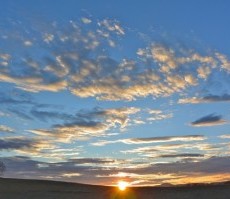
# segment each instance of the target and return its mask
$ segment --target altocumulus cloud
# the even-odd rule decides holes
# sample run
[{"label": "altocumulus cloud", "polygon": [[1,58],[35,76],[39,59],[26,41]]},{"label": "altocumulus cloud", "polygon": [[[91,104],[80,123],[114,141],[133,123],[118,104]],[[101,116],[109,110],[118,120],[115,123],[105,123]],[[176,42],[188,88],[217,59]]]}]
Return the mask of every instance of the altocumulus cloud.
[{"label": "altocumulus cloud", "polygon": [[[210,53],[206,55],[202,55],[194,50],[188,49],[181,52],[177,49],[155,42],[142,49],[137,49],[137,54],[141,59],[138,58],[117,60],[103,51],[102,49],[117,51],[116,44],[119,40],[127,35],[125,30],[118,21],[105,19],[95,22],[90,19],[83,19],[82,22],[76,21],[71,21],[66,25],[51,25],[49,31],[44,32],[34,27],[33,31],[37,31],[38,36],[36,43],[41,43],[42,47],[38,45],[31,45],[27,46],[29,56],[24,55],[22,50],[23,46],[19,48],[17,57],[7,52],[1,54],[1,58],[0,81],[14,84],[21,89],[32,92],[46,91],[55,92],[66,90],[79,97],[94,97],[100,100],[125,100],[129,101],[149,96],[158,97],[166,97],[192,87],[198,86],[200,82],[207,80],[213,71],[226,72],[230,71],[230,65],[227,57],[220,53]],[[41,51],[45,49],[46,53],[39,56],[32,55],[32,50]],[[5,43],[18,39],[12,36],[4,40]],[[192,72],[188,66],[193,66],[194,70]],[[22,29],[21,38],[25,37]],[[24,43],[32,39],[26,38]]]}]

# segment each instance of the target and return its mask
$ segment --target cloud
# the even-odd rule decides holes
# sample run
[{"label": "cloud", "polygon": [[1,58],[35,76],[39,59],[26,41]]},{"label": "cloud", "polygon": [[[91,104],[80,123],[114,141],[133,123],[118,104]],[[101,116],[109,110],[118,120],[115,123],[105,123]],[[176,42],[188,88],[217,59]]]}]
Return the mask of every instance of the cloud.
[{"label": "cloud", "polygon": [[206,116],[205,116],[199,119],[198,119],[191,123],[192,126],[197,127],[213,126],[218,125],[222,125],[226,123],[227,121],[222,119],[222,116],[213,114],[211,114]]},{"label": "cloud", "polygon": [[[4,92],[1,92],[0,95],[0,102],[3,106],[3,104],[9,105],[10,103],[10,105],[19,104],[29,104],[33,105],[35,103],[26,95],[20,94],[18,91],[15,95],[13,94],[11,95],[7,94],[11,92],[8,91],[8,93]],[[13,91],[12,93],[14,93]]]},{"label": "cloud", "polygon": [[[180,69],[183,65],[188,64],[193,64],[197,65],[199,62],[198,66],[203,69],[203,65],[207,65],[206,66],[203,70],[208,71],[207,66],[211,67],[215,67],[217,64],[218,60],[216,60],[214,55],[211,55],[203,56],[193,50],[190,51],[185,49],[176,51],[176,49],[171,48],[168,46],[159,43],[157,44],[152,44],[148,47],[144,49],[139,49],[137,53],[139,55],[143,58],[146,59],[157,62],[161,66],[160,70],[164,73],[169,74],[180,67]],[[197,75],[200,76],[201,72]]]},{"label": "cloud", "polygon": [[47,122],[49,120],[53,120],[51,119],[55,120],[58,119],[63,121],[63,120],[65,121],[74,120],[74,116],[69,114],[57,112],[51,111],[38,110],[35,108],[33,108],[30,112],[31,115],[37,119],[41,120],[39,121]]},{"label": "cloud", "polygon": [[230,139],[230,134],[227,134],[219,136],[220,138],[225,139]]},{"label": "cloud", "polygon": [[173,136],[157,137],[141,138],[134,138],[128,139],[124,139],[123,142],[127,144],[141,144],[150,143],[163,142],[180,141],[186,141],[203,140],[204,138],[204,137],[200,135],[189,135],[185,136]]},{"label": "cloud", "polygon": [[114,20],[105,19],[103,20],[98,22],[99,26],[101,26],[108,30],[108,31],[113,32],[114,32],[119,35],[123,35],[125,34],[124,30],[120,25],[118,21]]},{"label": "cloud", "polygon": [[229,102],[230,100],[230,95],[228,94],[224,94],[222,95],[208,95],[201,98],[195,97],[189,98],[179,99],[178,103],[181,104],[185,104],[190,103],[192,104],[205,103],[222,102]]},{"label": "cloud", "polygon": [[84,165],[88,164],[91,165],[97,165],[99,164],[108,166],[109,165],[113,165],[127,162],[124,160],[118,160],[110,158],[76,158],[74,159],[69,159],[69,161],[75,163],[75,164]]},{"label": "cloud", "polygon": [[0,66],[5,67],[7,67],[9,64],[10,58],[11,60],[11,55],[6,53],[0,53]]},{"label": "cloud", "polygon": [[[78,160],[72,160],[61,162],[55,162],[51,163],[33,160],[27,157],[23,156],[17,156],[13,157],[6,157],[0,159],[6,164],[7,170],[5,176],[9,177],[20,178],[27,178],[46,179],[47,176],[54,180],[57,179],[65,181],[65,180],[74,182],[93,183],[100,179],[96,177],[99,174],[111,172],[110,168],[114,169],[118,168],[120,164],[124,164],[124,161],[114,159],[109,160],[108,158],[81,158]],[[111,167],[108,166],[111,164]]]},{"label": "cloud", "polygon": [[[130,101],[151,96],[154,98],[163,97],[167,97],[176,93],[185,92],[191,87],[196,87],[210,78],[213,72],[225,73],[228,71],[228,60],[225,55],[218,53],[199,53],[194,50],[178,48],[155,42],[154,41],[145,48],[137,50],[138,55],[141,59],[136,58],[128,59],[117,59],[105,52],[119,53],[118,48],[114,48],[119,41],[128,34],[118,21],[110,19],[105,19],[95,21],[84,17],[80,19],[83,22],[71,21],[66,24],[51,24],[49,30],[37,30],[37,43],[41,43],[41,49],[37,45],[36,52],[39,52],[39,56],[35,56],[31,50],[33,46],[22,51],[18,52],[18,56],[10,55],[6,53],[2,53],[0,57],[3,62],[7,62],[8,68],[4,67],[0,69],[0,81],[14,84],[16,87],[29,92],[39,92],[43,91],[58,92],[66,90],[77,96],[82,98],[93,97],[99,100],[107,100],[114,101],[123,100]],[[31,41],[34,40],[27,35],[23,35],[23,31],[17,30],[24,40],[22,41]],[[11,36],[10,40],[17,40]]]},{"label": "cloud", "polygon": [[15,149],[32,148],[35,143],[34,141],[28,139],[18,138],[10,138],[6,139],[0,139],[0,150],[6,150]]},{"label": "cloud", "polygon": [[180,154],[165,154],[157,156],[157,158],[195,158],[204,157],[204,156],[203,154],[191,153],[182,153]]},{"label": "cloud", "polygon": [[9,61],[11,57],[11,55],[6,53],[4,54],[5,53],[1,54],[0,55],[0,59],[4,60],[5,61]]},{"label": "cloud", "polygon": [[43,36],[43,41],[47,43],[49,43],[53,41],[54,39],[54,35],[49,33],[44,33]]},{"label": "cloud", "polygon": [[30,71],[28,69],[28,73],[21,76],[19,76],[12,74],[8,71],[9,72],[0,71],[0,81],[2,82],[6,82],[15,84],[19,88],[26,91],[32,92],[47,91],[56,92],[60,90],[64,90],[66,88],[67,84],[65,80],[59,80],[56,78],[51,74],[46,74],[46,76],[41,74],[39,75],[41,76],[35,75],[32,74],[34,73],[38,73],[38,71],[36,71],[41,69],[36,69],[31,67],[32,66],[27,65],[27,67],[30,67]]},{"label": "cloud", "polygon": [[62,174],[62,177],[66,178],[64,177],[70,178],[74,177],[81,176],[81,174],[76,172],[69,172],[71,173],[66,173]]},{"label": "cloud", "polygon": [[[3,151],[3,154],[7,154],[8,152],[13,153],[17,155],[24,155],[30,157],[36,158],[37,157],[41,157],[45,159],[45,158],[49,157],[50,160],[52,157],[53,161],[56,157],[53,157],[54,154],[53,153],[48,156],[47,153],[52,152],[56,146],[55,147],[56,143],[53,143],[47,140],[36,138],[28,138],[21,136],[14,136],[10,137],[2,137],[0,140],[0,151]],[[58,155],[60,155],[58,158],[59,160],[62,159],[61,154]],[[68,153],[67,155],[64,157],[68,157]]]},{"label": "cloud", "polygon": [[33,42],[29,40],[25,40],[24,43],[25,46],[29,47],[33,45]]},{"label": "cloud", "polygon": [[[212,158],[205,159],[201,161],[195,162],[183,162],[163,164],[157,164],[154,166],[152,166],[156,168],[152,170],[154,171],[152,172],[156,171],[161,168],[159,167],[165,165],[164,169],[163,167],[162,169],[162,173],[168,173],[166,172],[175,173],[183,173],[188,172],[186,173],[192,172],[190,173],[198,172],[207,173],[226,172],[227,170],[227,165],[229,165],[229,160],[227,160],[227,157],[210,157]],[[178,168],[175,167],[179,166],[178,167]],[[217,162],[220,161],[222,162]]]},{"label": "cloud", "polygon": [[81,139],[88,139],[92,137],[105,136],[108,131],[111,131],[116,129],[123,130],[134,122],[133,116],[141,110],[134,107],[124,107],[126,108],[103,109],[99,108],[95,108],[91,110],[80,110],[74,115],[57,112],[42,111],[32,110],[32,115],[43,121],[46,121],[52,119],[58,119],[64,122],[58,124],[54,124],[51,129],[35,129],[27,130],[39,136],[46,136],[51,139],[57,139],[62,142],[69,142],[70,140]]},{"label": "cloud", "polygon": [[92,20],[88,18],[84,17],[81,18],[81,19],[83,23],[88,24],[92,22]]},{"label": "cloud", "polygon": [[6,112],[0,111],[0,117],[9,117],[10,115],[10,114]]},{"label": "cloud", "polygon": [[[7,151],[12,152],[15,154],[21,154],[25,155],[29,157],[34,157],[32,158],[38,157],[47,158],[47,157],[55,159],[52,154],[47,155],[47,153],[51,152],[54,150],[55,146],[55,144],[50,142],[47,140],[38,139],[32,138],[26,138],[21,136],[19,137],[13,136],[15,137],[4,137],[4,139],[0,139],[0,151]],[[63,158],[59,156],[58,158],[61,159]]]},{"label": "cloud", "polygon": [[10,127],[4,125],[0,125],[0,132],[13,133],[14,131],[15,130]]},{"label": "cloud", "polygon": [[[131,149],[122,150],[121,153],[127,154],[125,155],[131,154],[135,155],[135,157],[143,158],[147,160],[148,160],[149,157],[151,161],[154,157],[154,162],[158,161],[159,162],[163,161],[159,158],[177,158],[186,159],[186,161],[190,160],[190,161],[202,158],[206,158],[216,156],[222,156],[227,155],[229,154],[224,151],[228,151],[229,145],[228,143],[222,143],[214,144],[206,143],[199,141],[193,141],[189,142],[172,143],[162,144],[153,144],[145,146],[131,148]],[[170,162],[173,160],[166,159],[168,160],[162,160],[164,161]]]},{"label": "cloud", "polygon": [[8,108],[8,112],[9,111],[20,118],[21,119],[29,120],[33,120],[33,119],[30,115],[25,112],[25,110],[20,110],[19,106],[16,110],[16,108]]},{"label": "cloud", "polygon": [[[49,115],[49,112],[53,112],[49,109],[57,108],[61,107],[57,105],[48,104],[44,104],[37,102],[36,101],[31,95],[31,94],[24,91],[18,89],[14,89],[6,91],[5,92],[3,88],[0,94],[0,100],[1,106],[4,111],[5,112],[0,115],[5,116],[15,116],[19,118],[19,119],[30,120],[38,119],[43,120],[47,119],[46,115]],[[44,110],[44,114],[40,113],[40,109],[44,109],[45,108],[49,110],[49,111],[45,112]]]},{"label": "cloud", "polygon": [[210,67],[205,66],[201,66],[197,69],[198,77],[199,77],[203,79],[207,79],[211,72],[211,71]]},{"label": "cloud", "polygon": [[147,120],[154,121],[159,120],[168,119],[173,117],[173,113],[163,113],[163,111],[159,110],[150,110],[148,111],[151,116],[147,118]]},{"label": "cloud", "polygon": [[172,144],[160,145],[148,146],[140,147],[132,149],[121,151],[121,152],[126,154],[127,153],[136,154],[150,157],[149,155],[155,154],[155,155],[159,153],[160,152],[177,152],[175,151],[182,148],[184,149],[188,147],[192,147],[192,145],[190,144],[186,144],[182,143],[184,144]]},{"label": "cloud", "polygon": [[230,61],[229,61],[227,56],[220,53],[217,53],[215,54],[216,56],[219,60],[221,64],[221,67],[229,72],[230,70]]},{"label": "cloud", "polygon": [[[114,158],[114,167],[106,167],[106,160],[100,159],[103,163],[101,164],[97,164],[98,161],[95,159],[91,161],[91,159],[87,160],[82,163],[77,164],[73,161],[50,163],[33,160],[27,157],[19,156],[13,157],[0,158],[6,165],[7,169],[5,175],[6,177],[23,178],[29,178],[46,179],[47,176],[54,180],[66,180],[74,182],[83,182],[102,184],[108,184],[110,185],[119,178],[123,177],[132,182],[139,182],[138,185],[149,185],[166,183],[179,184],[195,182],[213,182],[230,179],[229,172],[230,160],[229,156],[221,157],[213,157],[205,159],[200,159],[197,161],[178,161],[170,163],[165,163],[149,164],[139,168],[138,165],[132,165],[135,167],[128,167],[126,163],[118,162],[118,164]],[[96,162],[89,166],[84,162]],[[63,175],[65,174],[70,174],[67,176]]]},{"label": "cloud", "polygon": [[166,142],[181,141],[185,141],[183,142],[190,141],[195,141],[204,140],[205,138],[204,136],[200,135],[187,135],[183,136],[172,136],[156,137],[138,138],[120,139],[121,140],[108,141],[104,140],[93,143],[92,144],[92,145],[97,146],[103,146],[109,144],[117,143],[132,144],[142,144],[155,143]]}]

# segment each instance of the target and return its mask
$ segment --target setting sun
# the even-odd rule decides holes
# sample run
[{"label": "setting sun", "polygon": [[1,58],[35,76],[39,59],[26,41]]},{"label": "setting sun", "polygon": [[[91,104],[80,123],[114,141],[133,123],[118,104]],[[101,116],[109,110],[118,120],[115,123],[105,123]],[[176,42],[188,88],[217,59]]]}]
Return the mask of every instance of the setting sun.
[{"label": "setting sun", "polygon": [[119,190],[123,191],[127,188],[128,184],[127,182],[123,181],[119,181],[117,187],[118,185]]}]

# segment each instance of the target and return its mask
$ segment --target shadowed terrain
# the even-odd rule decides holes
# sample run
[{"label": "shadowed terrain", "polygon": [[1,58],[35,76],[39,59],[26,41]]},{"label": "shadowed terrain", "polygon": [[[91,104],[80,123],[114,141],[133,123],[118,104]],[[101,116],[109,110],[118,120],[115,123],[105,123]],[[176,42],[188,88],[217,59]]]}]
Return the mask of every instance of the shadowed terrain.
[{"label": "shadowed terrain", "polygon": [[200,199],[204,198],[207,199],[230,199],[230,183],[223,183],[207,185],[202,184],[181,186],[165,187],[143,187],[129,188],[123,192],[114,187],[99,186],[79,184],[75,183],[58,182],[52,181],[30,180],[12,179],[8,179],[0,178],[0,198],[3,199],[70,199],[157,199],[191,199],[195,198]]}]

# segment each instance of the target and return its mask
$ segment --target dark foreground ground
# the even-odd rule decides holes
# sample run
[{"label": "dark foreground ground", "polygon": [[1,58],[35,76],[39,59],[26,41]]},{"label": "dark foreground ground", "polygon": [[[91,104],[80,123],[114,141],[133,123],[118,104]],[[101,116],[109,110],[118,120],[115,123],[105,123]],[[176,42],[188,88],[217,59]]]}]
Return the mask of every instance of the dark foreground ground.
[{"label": "dark foreground ground", "polygon": [[214,185],[195,185],[176,187],[150,187],[134,188],[130,188],[123,192],[119,191],[116,187],[111,187],[95,186],[69,183],[48,181],[26,180],[6,179],[0,178],[0,199],[230,199],[230,183],[226,183]]}]

